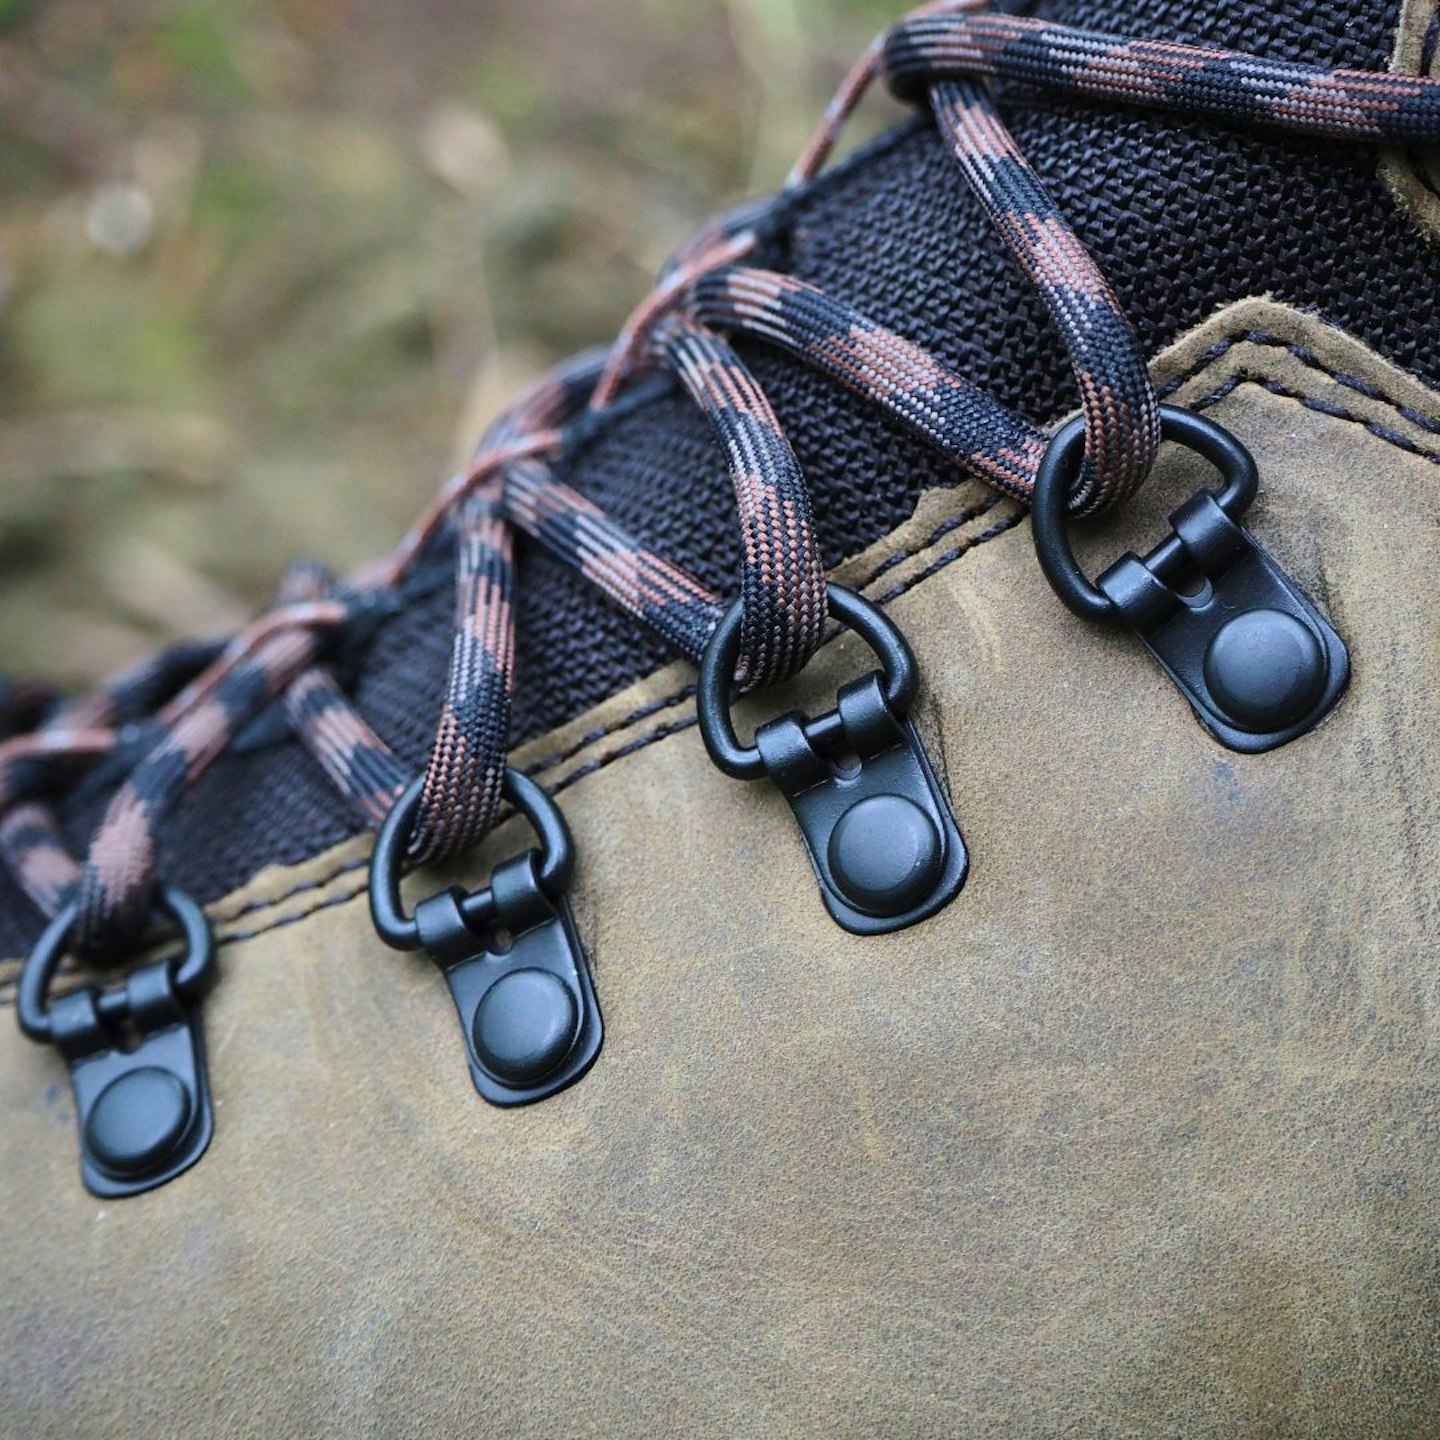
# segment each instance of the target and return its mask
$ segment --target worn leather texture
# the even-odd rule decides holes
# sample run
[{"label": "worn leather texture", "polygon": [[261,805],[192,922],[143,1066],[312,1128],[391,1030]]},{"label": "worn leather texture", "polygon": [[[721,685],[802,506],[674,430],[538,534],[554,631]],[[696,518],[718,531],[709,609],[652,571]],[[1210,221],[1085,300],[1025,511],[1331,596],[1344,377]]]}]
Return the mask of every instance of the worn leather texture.
[{"label": "worn leather texture", "polygon": [[[1416,149],[1409,152],[1389,153],[1382,163],[1382,173],[1403,209],[1415,223],[1435,241],[1440,244],[1440,153],[1433,149]],[[1432,75],[1437,74],[1437,58],[1440,54],[1440,0],[1403,0],[1391,68],[1403,74]]]},{"label": "worn leather texture", "polygon": [[[579,1086],[531,1110],[495,1111],[473,1094],[445,988],[432,966],[385,952],[369,928],[354,846],[297,871],[271,871],[219,907],[224,979],[206,1007],[218,1125],[210,1154],[184,1178],[145,1198],[106,1205],[81,1192],[64,1067],[47,1050],[1,1038],[0,1433],[19,1435],[1098,1437],[1433,1437],[1440,1412],[1440,986],[1436,966],[1440,689],[1440,398],[1332,329],[1263,300],[1232,307],[1156,361],[1170,393],[1232,427],[1260,459],[1263,488],[1250,527],[1329,613],[1351,646],[1355,680],[1340,707],[1312,734],[1275,754],[1244,758],[1217,747],[1135,640],[1090,628],[1064,612],[1037,571],[1026,524],[971,486],[927,497],[913,521],[843,572],[886,603],[913,642],[925,674],[918,721],[946,778],[973,857],[966,890],[939,918],[890,938],[848,937],[827,920],[789,811],[775,790],[725,780],[704,758],[680,668],[662,672],[521,757],[560,789],[582,856],[574,898],[608,1024],[604,1054]],[[1083,538],[1092,563],[1158,538],[1164,514],[1208,476],[1173,454],[1140,501]],[[813,688],[861,671],[866,654],[846,637],[816,660]],[[495,853],[526,843],[511,821]]]}]

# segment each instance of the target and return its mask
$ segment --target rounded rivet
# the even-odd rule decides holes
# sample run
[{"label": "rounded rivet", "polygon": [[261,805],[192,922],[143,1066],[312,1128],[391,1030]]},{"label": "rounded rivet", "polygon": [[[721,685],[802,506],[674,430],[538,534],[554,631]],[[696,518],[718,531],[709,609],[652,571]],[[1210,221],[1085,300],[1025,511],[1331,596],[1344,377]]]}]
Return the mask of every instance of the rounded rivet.
[{"label": "rounded rivet", "polygon": [[485,994],[476,1012],[473,1027],[474,1047],[483,1064],[505,1083],[516,1086],[536,1083],[557,1068],[572,1048],[578,1024],[578,1008],[570,989],[553,973],[537,969],[520,969],[503,977]]},{"label": "rounded rivet", "polygon": [[92,1104],[85,1126],[85,1146],[96,1161],[106,1169],[120,1175],[139,1175],[159,1168],[173,1154],[189,1127],[193,1105],[186,1085],[170,1071],[151,1066],[130,1071],[111,1081]]},{"label": "rounded rivet", "polygon": [[1216,703],[1229,718],[1254,731],[1277,730],[1300,719],[1314,707],[1324,688],[1327,662],[1319,640],[1310,628],[1291,615],[1271,609],[1248,611],[1228,621],[1211,640],[1204,660],[1204,678]]},{"label": "rounded rivet", "polygon": [[835,882],[854,906],[876,916],[894,916],[914,906],[932,891],[942,861],[941,838],[931,818],[921,807],[899,794],[869,796],[852,806],[835,825],[828,846],[829,869]]}]

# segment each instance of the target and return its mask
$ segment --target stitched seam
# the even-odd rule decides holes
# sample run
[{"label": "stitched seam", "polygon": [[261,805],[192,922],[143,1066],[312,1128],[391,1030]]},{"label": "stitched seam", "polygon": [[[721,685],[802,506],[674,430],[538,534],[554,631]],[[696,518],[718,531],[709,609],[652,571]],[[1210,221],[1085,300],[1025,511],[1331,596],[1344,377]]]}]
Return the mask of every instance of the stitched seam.
[{"label": "stitched seam", "polygon": [[[1440,420],[1391,399],[1372,384],[1341,370],[1331,368],[1311,349],[1264,332],[1252,330],[1229,337],[1207,350],[1190,368],[1161,387],[1160,394],[1172,394],[1241,343],[1283,350],[1303,365],[1385,407],[1425,431],[1440,436]],[[1440,452],[1420,445],[1392,429],[1324,399],[1285,386],[1269,377],[1240,373],[1195,403],[1197,409],[1213,405],[1244,383],[1255,383],[1276,396],[1293,400],[1328,417],[1359,425],[1377,438],[1439,465]],[[626,729],[636,722],[690,699],[695,686],[688,685],[621,718],[609,727],[593,730],[565,751],[541,759],[525,768],[532,777],[550,771],[599,741]],[[863,589],[892,568],[932,547],[944,535],[994,508],[1002,498],[996,495],[941,523],[923,542],[887,556],[857,585]],[[877,603],[886,604],[979,545],[1005,532],[1022,517],[1016,514],[966,543],[940,555],[915,577],[877,597]],[[634,749],[629,745],[583,767],[557,784],[557,791]],[[684,729],[694,723],[693,718],[646,733],[646,743]]]},{"label": "stitched seam", "polygon": [[[1283,350],[1308,368],[1386,408],[1421,429],[1440,437],[1440,419],[1397,401],[1372,384],[1329,365],[1310,348],[1260,330],[1248,330],[1222,339],[1203,353],[1191,367],[1157,388],[1162,397],[1172,394],[1240,344]],[[1317,397],[1288,389],[1267,377],[1241,373],[1206,399],[1212,404],[1246,380],[1261,385],[1281,397],[1294,399],[1321,414],[1363,426],[1378,438],[1439,464],[1440,451],[1426,449],[1384,426]],[[526,768],[528,774],[538,775],[556,767],[590,745],[693,696],[693,686],[687,686],[579,739],[565,752],[541,758]],[[920,543],[890,554],[857,584],[862,589],[891,569],[934,545],[943,535],[993,509],[1003,498],[992,494],[976,506],[946,520]],[[937,561],[936,569],[959,556],[972,546],[964,546]],[[904,590],[888,592],[880,598],[882,604]],[[995,538],[987,532],[981,539]]]},{"label": "stitched seam", "polygon": [[324,888],[357,869],[369,866],[368,858],[358,857],[342,863],[316,879],[302,882],[293,888],[277,896],[252,900],[233,912],[216,918],[215,924],[222,925],[232,924],[260,910],[280,907],[295,896]]},{"label": "stitched seam", "polygon": [[[1159,388],[1160,395],[1172,394],[1242,342],[1284,351],[1308,367],[1386,407],[1418,426],[1440,437],[1440,421],[1395,401],[1369,383],[1330,367],[1310,349],[1262,331],[1250,330],[1223,339],[1203,353],[1191,367]],[[533,778],[550,772],[591,746],[694,697],[693,683],[639,707],[606,726],[589,731],[565,749],[539,758],[524,769]],[[944,535],[996,507],[1003,497],[991,493],[976,505],[944,520],[924,540],[884,557],[858,585],[863,589],[891,569],[932,547]],[[1298,392],[1287,392],[1271,381],[1272,392],[1296,400],[1329,416],[1364,425],[1372,434],[1435,462],[1439,457],[1384,428]],[[306,882],[274,898],[252,901],[224,920],[234,922],[261,909],[281,906],[296,896],[319,889],[369,863],[365,859],[351,860],[316,880]],[[970,545],[959,547],[938,558],[919,578],[926,578],[995,534],[987,532]],[[1247,378],[1265,384],[1261,377],[1235,376],[1203,402],[1214,404]],[[896,588],[878,598],[883,605],[904,592]],[[593,765],[580,773],[593,773]]]},{"label": "stitched seam", "polygon": [[[644,732],[620,746],[597,757],[556,781],[550,788],[556,796],[574,784],[625,757],[673,735],[695,727],[698,722],[693,713]],[[876,599],[879,604],[888,604],[967,553],[1020,524],[1026,513],[1017,508],[964,544],[952,548],[916,574]],[[304,909],[243,932],[217,936],[216,946],[221,949],[281,929],[353,899],[367,891],[366,883],[325,898]],[[279,907],[305,894],[320,890],[344,876],[369,865],[368,859],[351,860],[322,878],[304,884],[271,902],[254,901],[220,923],[231,923],[260,908]],[[997,497],[941,524],[931,538],[940,537],[999,504],[1003,497]],[[696,693],[693,683],[661,701],[640,708],[633,716],[650,715],[684,701]],[[860,583],[862,587],[892,567],[888,560]],[[581,745],[550,761],[552,766],[576,754]],[[8,994],[0,994],[0,1009],[14,1003]],[[16,982],[13,978],[0,983],[0,991],[8,991]],[[623,723],[599,734],[614,734],[625,727]],[[920,553],[927,548],[929,541],[906,554]],[[532,766],[526,773],[535,774],[538,770]]]},{"label": "stitched seam", "polygon": [[[1159,387],[1158,392],[1163,396],[1171,394],[1237,345],[1247,344],[1283,350],[1308,368],[1323,374],[1336,383],[1384,406],[1418,428],[1440,437],[1440,419],[1394,400],[1377,387],[1349,373],[1331,368],[1313,351],[1306,347],[1262,331],[1251,331],[1225,339],[1207,350],[1196,367]],[[1278,391],[1308,403],[1310,408],[1322,408],[1322,412],[1368,426],[1376,423],[1300,392]],[[1381,427],[1377,432],[1381,438],[1406,446],[1414,444],[1404,437],[1395,438],[1395,433]],[[1415,453],[1434,458],[1436,452],[1415,446]],[[1243,373],[1241,377],[1265,384],[1265,377]]]},{"label": "stitched seam", "polygon": [[[658,700],[649,702],[607,726],[590,731],[575,742],[566,750],[542,757],[524,768],[527,775],[537,777],[572,759],[586,748],[662,711],[688,700],[695,694],[694,684],[688,684]],[[888,571],[931,548],[946,535],[987,513],[1003,502],[1004,496],[991,492],[976,504],[941,522],[922,540],[906,548],[899,549],[883,559],[865,576],[853,582],[855,588],[863,590]],[[896,591],[880,597],[880,604],[890,598]]]},{"label": "stitched seam", "polygon": [[[1284,350],[1305,365],[1383,405],[1419,426],[1440,436],[1440,422],[1390,398],[1366,382],[1326,365],[1313,351],[1261,331],[1247,331],[1224,339],[1204,352],[1189,369],[1156,388],[1162,396],[1174,393],[1241,343]],[[1382,425],[1316,397],[1290,389],[1267,377],[1241,372],[1193,403],[1195,409],[1209,408],[1246,383],[1335,419],[1360,426],[1375,438],[1439,465],[1440,451],[1426,449]],[[526,771],[533,776],[558,766],[587,746],[694,696],[693,683],[637,709],[607,728],[594,731],[564,752],[535,761]],[[619,760],[697,724],[692,715],[646,732],[561,778],[552,788],[555,794]],[[1009,531],[1024,517],[1016,511],[963,545],[945,553],[915,576],[878,598],[878,603],[887,604],[977,547]],[[862,588],[896,565],[930,547],[936,539],[1001,502],[998,495],[960,516],[949,517],[923,542],[887,557],[858,585]],[[363,859],[348,862],[320,879],[300,885],[273,900],[252,902],[227,919],[230,923],[263,908],[278,907],[326,886],[369,863]],[[284,918],[217,941],[221,947],[257,938],[354,898],[364,890],[363,885]],[[14,1004],[9,994],[0,993],[0,1008]],[[13,990],[15,979],[0,982],[0,992]]]},{"label": "stitched seam", "polygon": [[[525,768],[532,777],[566,762],[596,741],[621,732],[635,723],[686,701],[695,695],[695,684],[688,684],[672,694],[638,708],[607,729],[592,731],[569,749]],[[643,733],[626,744],[605,753],[557,780],[550,789],[556,795],[589,775],[642,748],[696,725],[693,714]],[[279,909],[300,896],[322,890],[347,875],[370,866],[368,858],[351,859],[313,881],[306,881],[277,897],[251,901],[216,923],[230,925],[260,910]],[[997,507],[1004,498],[994,494],[941,523],[924,542],[887,558],[857,584],[863,588],[904,560],[929,549],[936,540]],[[1023,512],[1015,511],[962,545],[952,548],[916,575],[877,598],[877,603],[887,604],[967,552],[1010,529],[1023,519]],[[285,926],[363,893],[365,885],[348,889],[338,897],[329,897],[306,910],[247,931],[217,937],[217,946],[222,948]],[[12,985],[14,980],[0,981],[0,992]],[[0,996],[0,1007],[7,1002]]]},{"label": "stitched seam", "polygon": [[[366,893],[368,882],[351,887],[332,896],[327,896],[301,911],[258,926],[250,930],[221,938],[217,940],[217,949],[223,949],[282,929],[330,909],[349,902]],[[0,998],[0,1008],[4,1008],[14,1002],[7,998]]]},{"label": "stitched seam", "polygon": [[688,686],[656,701],[645,704],[613,723],[588,732],[567,749],[541,758],[525,768],[525,772],[533,778],[562,765],[590,746],[618,732],[684,701],[694,693],[694,686]]},{"label": "stitched seam", "polygon": [[[876,598],[876,604],[888,604],[967,553],[1019,524],[1024,518],[1024,512],[1017,509],[969,541],[946,552],[923,570]],[[653,730],[645,732],[631,741],[581,766],[555,783],[552,789],[557,794],[583,778],[627,755],[669,736],[694,727],[698,723],[694,715],[688,715]],[[677,703],[694,696],[695,686],[687,685],[675,698]]]}]

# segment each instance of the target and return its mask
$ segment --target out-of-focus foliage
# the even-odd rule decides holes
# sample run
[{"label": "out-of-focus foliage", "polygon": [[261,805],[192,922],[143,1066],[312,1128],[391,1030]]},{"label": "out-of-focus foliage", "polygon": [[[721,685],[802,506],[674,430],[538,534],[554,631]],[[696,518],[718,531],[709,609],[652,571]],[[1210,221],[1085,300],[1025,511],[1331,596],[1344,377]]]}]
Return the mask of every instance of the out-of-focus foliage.
[{"label": "out-of-focus foliage", "polygon": [[844,68],[898,7],[876,0],[388,0],[0,0],[0,669],[83,681],[176,636],[232,628],[266,600],[289,558],[312,553],[341,571],[391,544],[505,395],[554,357],[610,336],[672,247],[714,209],[779,183]]}]

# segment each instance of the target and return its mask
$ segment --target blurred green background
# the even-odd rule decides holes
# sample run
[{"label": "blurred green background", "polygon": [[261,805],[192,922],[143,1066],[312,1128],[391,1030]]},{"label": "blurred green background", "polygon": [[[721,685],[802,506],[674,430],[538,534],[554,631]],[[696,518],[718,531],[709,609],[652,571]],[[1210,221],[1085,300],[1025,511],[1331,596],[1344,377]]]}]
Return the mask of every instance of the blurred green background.
[{"label": "blurred green background", "polygon": [[234,0],[152,5],[132,0],[0,0],[0,670],[82,683],[177,636],[231,630],[266,601],[290,557],[313,553],[342,571],[392,544],[505,396],[556,357],[612,336],[669,251],[711,212],[779,184],[844,69],[901,5],[876,0]]}]

